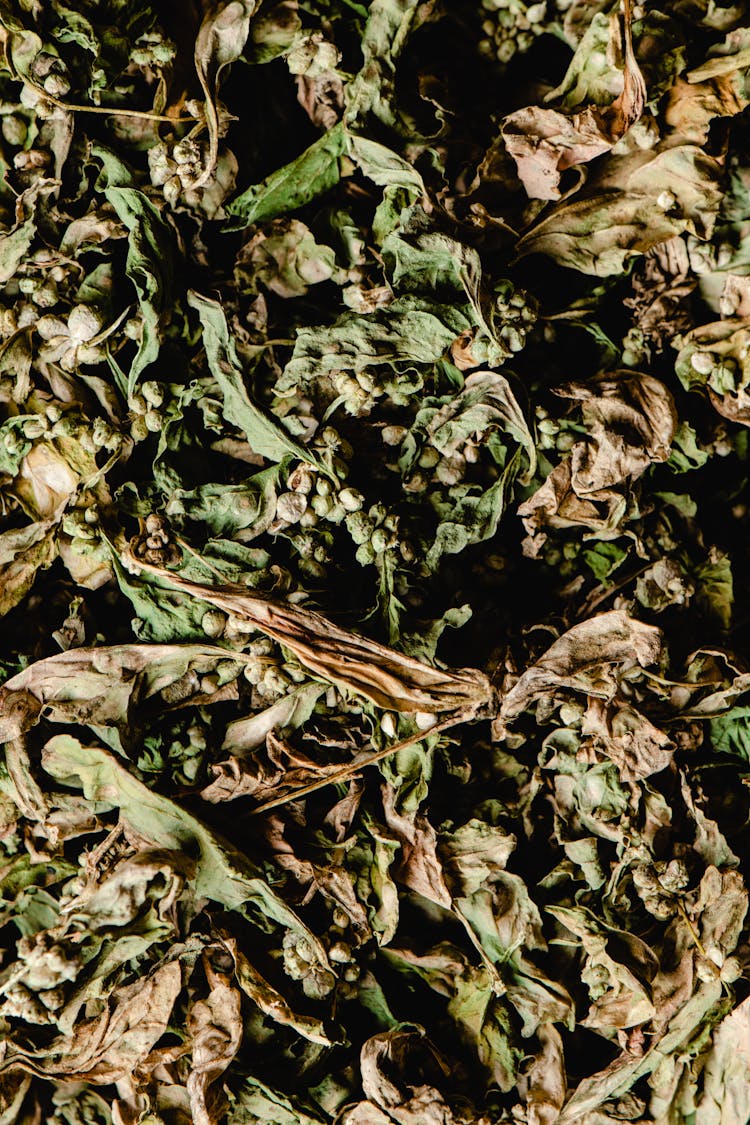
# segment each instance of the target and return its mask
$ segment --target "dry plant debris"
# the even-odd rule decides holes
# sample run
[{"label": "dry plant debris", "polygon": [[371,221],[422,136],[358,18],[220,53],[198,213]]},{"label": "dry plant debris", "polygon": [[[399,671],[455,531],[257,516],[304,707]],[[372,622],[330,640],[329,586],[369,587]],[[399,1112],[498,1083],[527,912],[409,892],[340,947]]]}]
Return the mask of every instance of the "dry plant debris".
[{"label": "dry plant debris", "polygon": [[743,0],[472,0],[0,0],[0,926],[0,1125],[746,1125],[750,1118],[750,587],[750,14]]}]

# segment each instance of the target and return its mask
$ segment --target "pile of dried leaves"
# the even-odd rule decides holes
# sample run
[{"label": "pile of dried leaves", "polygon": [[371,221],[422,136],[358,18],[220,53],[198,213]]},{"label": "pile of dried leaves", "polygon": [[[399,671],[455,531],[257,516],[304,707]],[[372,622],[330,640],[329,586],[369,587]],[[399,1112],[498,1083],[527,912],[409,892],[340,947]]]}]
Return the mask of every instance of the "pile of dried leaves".
[{"label": "pile of dried leaves", "polygon": [[750,13],[743,0],[541,0],[0,0],[0,616],[0,950],[0,1125],[615,1125],[742,1125],[750,1120],[750,660],[750,225]]}]

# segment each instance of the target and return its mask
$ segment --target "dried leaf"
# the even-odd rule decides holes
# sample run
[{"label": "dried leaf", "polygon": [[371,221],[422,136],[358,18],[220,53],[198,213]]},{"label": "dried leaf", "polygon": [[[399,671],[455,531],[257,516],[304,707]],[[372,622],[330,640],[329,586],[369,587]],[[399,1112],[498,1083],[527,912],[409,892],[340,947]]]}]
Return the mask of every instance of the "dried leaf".
[{"label": "dried leaf", "polygon": [[256,0],[218,0],[210,6],[203,19],[195,41],[194,56],[195,67],[205,98],[204,107],[209,138],[209,151],[204,168],[191,186],[193,190],[203,187],[213,175],[217,165],[220,131],[219,113],[217,105],[218,82],[222,70],[240,57],[249,33],[251,19],[257,7]]},{"label": "dried leaf", "polygon": [[[570,115],[551,109],[528,107],[506,116],[503,121],[502,132],[506,147],[516,164],[519,177],[531,199],[557,200],[561,197],[559,185],[562,173],[567,169],[590,161],[610,150],[640,117],[645,107],[646,86],[633,51],[631,24],[632,18],[630,3],[626,0],[621,28],[618,17],[614,17],[614,33],[623,57],[622,91],[609,106],[591,105]],[[585,37],[579,48],[584,57],[592,48]]]},{"label": "dried leaf", "polygon": [[612,610],[575,625],[554,642],[541,658],[523,673],[501,702],[500,715],[503,721],[511,721],[528,708],[539,697],[565,689],[607,699],[614,695],[617,685],[617,677],[636,668],[645,668],[657,661],[661,650],[661,634],[659,629],[633,619],[620,610]]},{"label": "dried leaf", "polygon": [[81,1079],[98,1084],[108,1084],[128,1078],[148,1054],[167,1029],[173,1007],[182,986],[182,972],[178,962],[173,961],[164,965],[148,978],[114,991],[111,1003],[100,1016],[84,1021],[77,1027],[72,1041],[66,1036],[54,1041],[38,1056],[16,1044],[6,1055],[5,1068],[21,1068],[40,1076],[63,1076],[67,1079]]},{"label": "dried leaf", "polygon": [[667,460],[676,428],[676,413],[672,396],[666,387],[652,377],[633,372],[600,375],[592,384],[571,384],[558,390],[560,395],[580,402],[589,440],[575,443],[568,458],[554,468],[544,483],[518,510],[532,539],[546,526],[563,527],[582,525],[606,532],[614,530],[624,515],[625,503],[622,487],[643,474],[651,463]]},{"label": "dried leaf", "polygon": [[88,800],[100,801],[120,810],[124,820],[145,839],[160,847],[186,851],[195,861],[193,881],[195,896],[212,899],[230,910],[238,910],[248,901],[256,907],[261,918],[270,919],[305,936],[314,957],[327,969],[328,961],[321,944],[293,912],[273,891],[248,859],[173,802],[150,791],[104,750],[84,746],[69,735],[57,735],[45,745],[43,763],[45,770],[59,782],[81,788]]},{"label": "dried leaf", "polygon": [[[0,689],[0,742],[17,738],[37,722],[42,712],[50,721],[95,726],[119,726],[125,730],[137,720],[137,712],[149,698],[161,695],[162,703],[173,704],[199,694],[199,675],[215,670],[217,663],[227,661],[227,651],[212,646],[136,645],[73,649],[37,662],[6,682]],[[241,662],[235,666],[239,673]]]},{"label": "dried leaf", "polygon": [[288,648],[306,668],[325,679],[370,699],[379,706],[397,711],[448,712],[457,710],[469,718],[488,705],[492,697],[489,682],[481,672],[471,669],[454,672],[442,671],[338,627],[317,613],[288,604],[277,603],[248,593],[246,587],[229,585],[212,587],[188,581],[164,568],[144,563],[130,555],[126,558],[130,565],[166,578],[175,588],[246,620]]},{"label": "dried leaf", "polygon": [[55,528],[52,522],[31,524],[21,530],[10,530],[0,534],[0,616],[4,616],[24,598],[32,586],[38,571],[51,565],[56,555]]},{"label": "dried leaf", "polygon": [[569,200],[563,200],[526,233],[518,243],[519,255],[545,253],[559,263],[587,274],[603,277],[621,273],[632,257],[687,231],[705,239],[711,236],[722,196],[720,164],[696,146],[687,144],[652,152],[635,154],[611,159],[605,171],[587,182],[586,187]]},{"label": "dried leaf", "polygon": [[243,1028],[239,990],[232,984],[228,975],[211,967],[208,950],[204,956],[210,988],[208,996],[193,1003],[188,1013],[187,1029],[191,1038],[192,1047],[190,1072],[187,1079],[187,1088],[193,1121],[198,1125],[217,1125],[223,1115],[224,1099],[216,1089],[216,1083],[235,1057],[242,1041]]}]

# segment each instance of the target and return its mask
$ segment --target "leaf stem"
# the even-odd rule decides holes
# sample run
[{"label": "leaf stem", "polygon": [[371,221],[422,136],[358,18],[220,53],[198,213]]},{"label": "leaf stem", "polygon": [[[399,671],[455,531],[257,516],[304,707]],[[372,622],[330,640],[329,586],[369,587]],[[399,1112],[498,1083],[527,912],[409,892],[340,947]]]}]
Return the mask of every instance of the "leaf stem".
[{"label": "leaf stem", "polygon": [[252,810],[251,815],[258,815],[291,802],[329,785],[348,780],[365,768],[386,759],[397,752],[425,739],[430,735],[441,732],[462,722],[463,714],[453,714],[427,730],[418,732],[399,742],[375,752],[364,758],[354,760],[333,773],[298,788],[289,793],[265,802]]},{"label": "leaf stem", "polygon": [[56,97],[31,81],[28,77],[24,76],[22,80],[33,89],[44,99],[59,108],[74,113],[90,113],[109,116],[121,116],[134,117],[173,124],[188,123],[195,123],[197,119],[193,116],[181,117],[172,117],[151,111],[134,109],[123,107],[106,107],[71,103],[67,103]]},{"label": "leaf stem", "polygon": [[698,950],[703,957],[707,957],[705,949],[694,926],[688,916],[683,903],[678,900],[677,905],[678,911],[687,925],[695,944]]}]

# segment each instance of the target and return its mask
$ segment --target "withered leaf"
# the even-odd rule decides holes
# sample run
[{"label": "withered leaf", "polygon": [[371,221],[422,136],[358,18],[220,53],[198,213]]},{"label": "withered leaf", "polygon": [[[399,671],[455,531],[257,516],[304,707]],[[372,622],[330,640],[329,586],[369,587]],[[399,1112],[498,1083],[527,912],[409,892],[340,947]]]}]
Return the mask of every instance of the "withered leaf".
[{"label": "withered leaf", "polygon": [[492,698],[492,690],[485,674],[473,669],[450,671],[435,668],[337,626],[318,613],[251,594],[241,585],[209,586],[187,580],[168,570],[127,555],[128,565],[165,578],[177,589],[247,621],[289,649],[305,667],[322,678],[368,698],[378,705],[395,711],[436,713],[457,711],[469,719],[488,706]]},{"label": "withered leaf", "polygon": [[606,700],[614,696],[619,675],[637,668],[645,668],[657,661],[661,651],[661,633],[658,628],[633,619],[621,610],[612,610],[575,625],[554,642],[539,660],[525,671],[501,702],[499,713],[502,720],[508,722],[517,717],[541,696],[564,689],[579,692]]},{"label": "withered leaf", "polygon": [[654,462],[664,461],[669,457],[677,421],[673,397],[667,388],[653,377],[635,372],[603,373],[588,384],[573,383],[558,389],[557,394],[580,403],[588,439],[574,444],[569,456],[554,468],[544,483],[518,510],[532,538],[545,526],[564,527],[582,525],[610,533],[620,521],[626,508],[622,486],[636,479]]},{"label": "withered leaf", "polygon": [[611,104],[603,107],[591,105],[569,114],[557,110],[533,106],[518,110],[503,119],[502,134],[506,147],[516,164],[519,178],[530,198],[545,200],[560,200],[560,177],[566,169],[588,162],[609,151],[641,116],[646,103],[646,86],[633,51],[631,23],[632,15],[630,3],[626,2],[622,24],[614,17],[616,32],[623,58],[622,90]]},{"label": "withered leaf", "polygon": [[610,158],[606,167],[569,200],[564,199],[522,236],[518,244],[519,255],[545,253],[561,264],[595,276],[605,277],[621,273],[631,258],[677,235],[689,232],[703,238],[711,237],[722,196],[721,165],[696,145],[685,144],[645,153],[641,152]]},{"label": "withered leaf", "polygon": [[[53,722],[100,726],[121,726],[125,729],[135,718],[137,710],[150,698],[160,696],[163,704],[172,705],[198,695],[200,691],[200,675],[215,670],[217,663],[229,660],[226,651],[217,647],[194,645],[134,645],[97,648],[76,648],[36,662],[0,687],[0,743],[18,737],[37,722],[41,713]],[[238,674],[242,666],[241,658],[235,665]]]},{"label": "withered leaf", "polygon": [[630,781],[640,780],[667,767],[672,759],[674,744],[668,734],[656,727],[650,720],[631,705],[626,703],[609,705],[598,699],[592,699],[583,718],[582,734],[594,738],[595,742],[616,765],[623,779]]},{"label": "withered leaf", "polygon": [[741,1],[473,0],[114,0],[110,3],[22,0],[0,4],[0,919],[0,1125],[657,1125],[738,1125],[749,1116],[745,998],[750,928],[745,858],[750,784],[750,588],[745,581],[750,521],[750,25]]},{"label": "withered leaf", "polygon": [[54,560],[56,552],[54,523],[50,521],[28,525],[25,529],[0,532],[0,616],[4,616],[25,597],[32,586],[39,570],[47,568]]},{"label": "withered leaf", "polygon": [[81,1079],[98,1084],[117,1082],[131,1075],[138,1064],[145,1060],[153,1046],[166,1031],[174,1004],[182,986],[182,974],[179,962],[173,961],[163,965],[150,978],[116,989],[109,1004],[100,1016],[84,1021],[76,1028],[73,1036],[53,1040],[49,1047],[38,1054],[26,1051],[18,1044],[7,1054],[3,1065],[5,1069],[21,1068],[40,1076],[59,1076],[68,1079]]},{"label": "withered leaf", "polygon": [[188,1013],[187,1029],[190,1035],[192,1045],[190,1071],[186,1083],[193,1120],[198,1125],[217,1125],[223,1115],[225,1100],[216,1087],[217,1081],[233,1060],[242,1042],[243,1030],[239,989],[233,984],[229,975],[211,966],[209,950],[202,956],[210,988],[208,996],[193,1003]]},{"label": "withered leaf", "polygon": [[258,5],[255,0],[215,0],[206,11],[195,41],[194,55],[195,67],[205,98],[204,106],[209,137],[209,152],[204,167],[191,185],[193,191],[205,185],[213,174],[217,166],[220,134],[219,108],[217,103],[218,81],[223,69],[240,57],[249,32],[250,21]]}]

